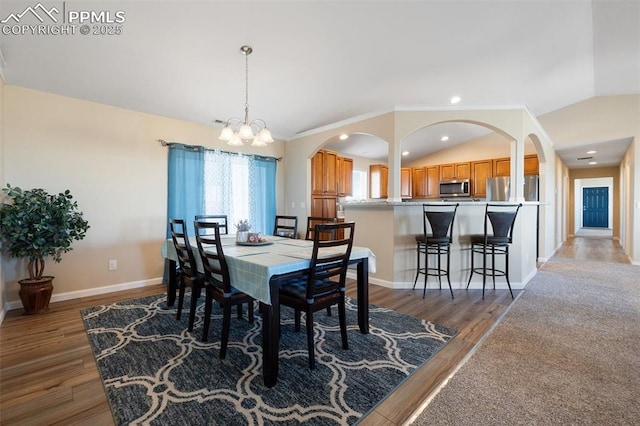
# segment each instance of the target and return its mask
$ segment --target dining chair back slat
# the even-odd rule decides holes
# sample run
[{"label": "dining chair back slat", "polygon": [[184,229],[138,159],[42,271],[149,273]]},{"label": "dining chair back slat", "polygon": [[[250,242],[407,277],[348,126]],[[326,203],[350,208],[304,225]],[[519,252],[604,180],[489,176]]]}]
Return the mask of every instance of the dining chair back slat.
[{"label": "dining chair back slat", "polygon": [[273,233],[274,236],[281,236],[289,238],[296,239],[297,235],[298,217],[294,216],[276,215]]},{"label": "dining chair back slat", "polygon": [[220,234],[228,234],[228,215],[195,215],[195,222],[211,222],[218,223],[221,229]]},{"label": "dining chair back slat", "polygon": [[[315,235],[314,232],[316,224],[326,224],[337,223],[337,218],[325,217],[309,216],[307,219],[307,225],[305,239],[308,240],[313,240]],[[323,230],[321,235],[321,239],[326,240],[332,240],[336,238],[335,230]]]}]

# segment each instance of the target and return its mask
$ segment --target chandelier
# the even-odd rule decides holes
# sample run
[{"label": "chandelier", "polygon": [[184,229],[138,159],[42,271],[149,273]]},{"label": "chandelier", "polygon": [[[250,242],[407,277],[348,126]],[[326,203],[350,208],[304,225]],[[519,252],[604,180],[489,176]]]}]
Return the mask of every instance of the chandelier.
[{"label": "chandelier", "polygon": [[244,121],[238,118],[230,118],[225,122],[225,126],[222,130],[219,139],[226,142],[230,145],[237,146],[242,146],[244,143],[252,140],[251,146],[263,146],[274,141],[265,121],[260,119],[255,119],[249,122],[248,85],[248,56],[253,52],[252,47],[244,45],[240,48],[241,53],[245,55],[245,110]]}]

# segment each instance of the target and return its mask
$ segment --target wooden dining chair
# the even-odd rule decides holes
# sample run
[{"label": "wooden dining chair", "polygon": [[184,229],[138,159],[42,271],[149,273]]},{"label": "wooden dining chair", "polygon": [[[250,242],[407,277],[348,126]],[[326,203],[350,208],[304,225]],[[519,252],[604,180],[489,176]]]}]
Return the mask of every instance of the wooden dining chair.
[{"label": "wooden dining chair", "polygon": [[200,296],[204,283],[204,276],[198,272],[195,257],[192,249],[189,243],[189,239],[184,219],[170,219],[169,222],[171,235],[178,259],[177,280],[179,291],[176,319],[180,321],[183,306],[185,291],[187,287],[191,289],[191,298],[188,327],[188,331],[192,331],[195,320],[195,313],[197,305],[197,301]]},{"label": "wooden dining chair", "polygon": [[[308,240],[314,240],[314,234],[315,224],[337,223],[337,218],[325,217],[319,217],[309,216],[307,219],[307,225],[305,239]],[[335,239],[335,234],[331,233],[334,231],[329,231],[327,232],[323,232],[320,239]]]},{"label": "wooden dining chair", "polygon": [[208,222],[196,221],[195,224],[197,244],[204,271],[205,292],[206,292],[204,321],[202,338],[203,342],[207,342],[211,316],[213,300],[217,301],[223,308],[223,319],[221,339],[220,359],[224,359],[226,355],[230,329],[231,313],[232,306],[240,306],[244,303],[248,303],[248,322],[254,322],[254,315],[253,298],[231,286],[230,276],[220,237],[220,231],[221,225],[215,222]]},{"label": "wooden dining chair", "polygon": [[[279,296],[280,304],[294,308],[295,312],[295,330],[300,331],[300,313],[305,311],[309,366],[310,370],[315,368],[313,316],[314,312],[337,304],[342,343],[343,349],[348,349],[345,303],[345,285],[347,269],[352,248],[355,225],[353,221],[342,223],[317,224],[314,229],[313,250],[309,269],[307,275],[282,282],[279,287]],[[319,238],[325,233],[344,234],[344,239],[324,240]]]},{"label": "wooden dining chair", "polygon": [[[305,240],[314,240],[314,228],[316,224],[337,223],[337,218],[323,217],[319,217],[309,216],[307,219],[307,224]],[[336,235],[334,231],[330,231],[322,233],[319,239],[326,240],[332,240],[336,239]],[[326,310],[328,316],[332,316],[331,308],[329,305]]]},{"label": "wooden dining chair", "polygon": [[273,235],[276,236],[281,236],[293,239],[297,238],[298,217],[294,216],[276,215],[275,220]]},{"label": "wooden dining chair", "polygon": [[218,223],[222,234],[228,234],[228,215],[195,215],[195,221],[206,222],[213,222]]}]

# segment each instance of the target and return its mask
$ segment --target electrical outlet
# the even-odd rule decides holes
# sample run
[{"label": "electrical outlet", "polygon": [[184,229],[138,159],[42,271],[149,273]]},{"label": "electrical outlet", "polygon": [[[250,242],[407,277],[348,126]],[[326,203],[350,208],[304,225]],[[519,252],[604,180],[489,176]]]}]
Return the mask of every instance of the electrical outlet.
[{"label": "electrical outlet", "polygon": [[305,208],[305,202],[301,201],[300,204],[300,208],[303,209]]},{"label": "electrical outlet", "polygon": [[293,201],[292,204],[291,208],[292,207],[293,210],[295,207],[295,201]]},{"label": "electrical outlet", "polygon": [[117,270],[117,260],[113,259],[108,261],[108,268],[110,271]]}]

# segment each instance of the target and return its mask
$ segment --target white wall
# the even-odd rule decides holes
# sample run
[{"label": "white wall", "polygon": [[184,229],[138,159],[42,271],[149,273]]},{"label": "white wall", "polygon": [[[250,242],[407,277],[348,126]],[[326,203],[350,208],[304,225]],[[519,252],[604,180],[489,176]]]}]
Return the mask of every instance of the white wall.
[{"label": "white wall", "polygon": [[[159,144],[158,139],[227,150],[229,146],[217,140],[219,130],[206,125],[167,118],[12,86],[4,86],[4,159],[5,182],[27,189],[41,187],[51,192],[70,190],[91,227],[85,239],[74,244],[74,250],[64,255],[61,264],[47,262],[46,273],[55,276],[53,300],[105,291],[105,287],[122,285],[126,287],[160,282],[164,262],[159,252],[166,233],[167,149]],[[26,276],[23,262],[12,259],[3,263],[7,301],[18,301],[16,281]],[[284,155],[284,142],[276,142],[264,148],[241,147],[243,151],[278,157]],[[278,163],[278,211],[284,211],[284,166]],[[118,259],[117,271],[107,271],[108,259]]]}]

